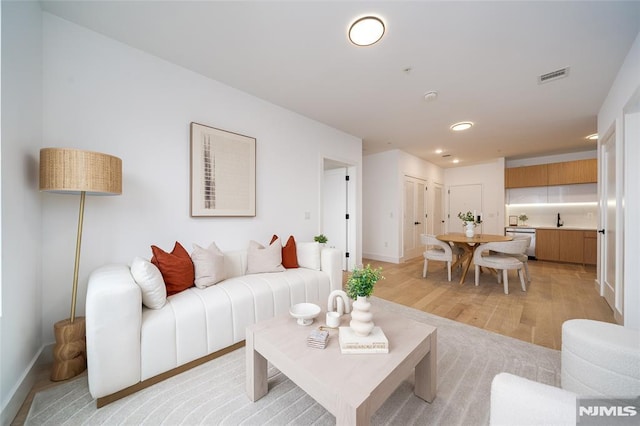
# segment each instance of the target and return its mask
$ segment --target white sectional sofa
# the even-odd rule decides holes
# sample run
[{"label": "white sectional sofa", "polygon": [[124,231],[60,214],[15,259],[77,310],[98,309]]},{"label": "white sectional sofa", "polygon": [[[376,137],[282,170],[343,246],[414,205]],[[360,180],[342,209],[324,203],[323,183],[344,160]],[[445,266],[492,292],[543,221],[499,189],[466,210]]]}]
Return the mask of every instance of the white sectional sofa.
[{"label": "white sectional sofa", "polygon": [[323,248],[316,251],[318,258],[312,261],[312,267],[301,267],[278,272],[247,274],[247,251],[224,252],[225,281],[203,289],[194,287],[168,297],[161,309],[150,309],[142,305],[141,289],[134,279],[128,265],[110,265],[99,268],[90,275],[86,303],[86,331],[89,389],[99,407],[243,345],[246,326],[271,317],[288,313],[290,306],[302,302],[312,302],[324,307],[332,290],[342,289],[342,266],[341,251],[330,248]]}]

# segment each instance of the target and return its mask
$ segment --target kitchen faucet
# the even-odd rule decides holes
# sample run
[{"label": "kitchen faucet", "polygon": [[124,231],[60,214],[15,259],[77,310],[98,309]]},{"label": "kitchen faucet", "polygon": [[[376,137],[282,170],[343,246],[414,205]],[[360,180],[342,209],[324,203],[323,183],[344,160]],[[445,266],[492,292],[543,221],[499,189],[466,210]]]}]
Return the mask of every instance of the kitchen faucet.
[{"label": "kitchen faucet", "polygon": [[563,226],[563,222],[560,217],[560,213],[558,213],[557,216],[557,227],[559,227]]}]

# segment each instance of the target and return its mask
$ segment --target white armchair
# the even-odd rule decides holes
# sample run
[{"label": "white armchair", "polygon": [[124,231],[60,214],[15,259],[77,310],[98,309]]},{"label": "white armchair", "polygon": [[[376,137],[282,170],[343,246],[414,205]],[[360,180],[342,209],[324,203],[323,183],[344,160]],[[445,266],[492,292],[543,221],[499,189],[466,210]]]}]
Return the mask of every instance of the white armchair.
[{"label": "white armchair", "polygon": [[490,421],[490,425],[576,425],[578,398],[633,398],[640,395],[640,331],[615,324],[583,319],[567,320],[562,327],[561,374],[561,389],[507,373],[501,373],[495,376],[492,383]]},{"label": "white armchair", "polygon": [[427,277],[428,260],[434,260],[446,262],[448,274],[448,281],[451,281],[451,269],[454,256],[458,257],[462,254],[462,250],[458,247],[451,247],[448,243],[438,240],[434,235],[426,234],[421,234],[420,236],[422,244],[426,246],[426,250],[423,254],[424,259],[423,274],[423,278]]}]

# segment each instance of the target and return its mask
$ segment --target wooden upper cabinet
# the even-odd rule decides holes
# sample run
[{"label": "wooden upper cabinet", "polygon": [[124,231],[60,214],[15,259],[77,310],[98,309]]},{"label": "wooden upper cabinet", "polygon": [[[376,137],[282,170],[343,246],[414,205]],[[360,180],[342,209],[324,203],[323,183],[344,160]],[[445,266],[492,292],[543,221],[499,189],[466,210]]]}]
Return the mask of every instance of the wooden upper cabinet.
[{"label": "wooden upper cabinet", "polygon": [[561,185],[568,184],[591,183],[597,183],[597,159],[587,159],[558,163],[552,163],[547,165],[548,185]]},{"label": "wooden upper cabinet", "polygon": [[505,169],[505,188],[511,188],[534,187],[559,185],[589,183],[597,183],[597,159],[586,159],[573,161],[530,166],[517,167]]},{"label": "wooden upper cabinet", "polygon": [[548,181],[547,174],[547,164],[543,165],[539,165],[510,168],[505,169],[505,187],[510,188],[531,187],[546,186]]}]

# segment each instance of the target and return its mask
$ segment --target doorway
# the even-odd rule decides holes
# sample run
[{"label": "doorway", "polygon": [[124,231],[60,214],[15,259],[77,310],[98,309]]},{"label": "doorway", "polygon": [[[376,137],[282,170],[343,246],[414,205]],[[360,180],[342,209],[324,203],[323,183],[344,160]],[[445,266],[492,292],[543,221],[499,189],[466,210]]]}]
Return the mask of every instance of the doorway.
[{"label": "doorway", "polygon": [[404,180],[403,243],[403,258],[405,261],[422,255],[424,248],[421,244],[420,238],[420,234],[426,233],[427,209],[427,201],[426,192],[427,188],[426,181],[416,178],[405,176]]},{"label": "doorway", "polygon": [[343,252],[343,270],[352,270],[355,265],[356,241],[356,200],[355,167],[349,164],[325,158],[323,162],[322,195],[322,210],[321,231],[328,239],[327,246],[337,248]]},{"label": "doorway", "polygon": [[434,186],[434,190],[433,211],[432,215],[433,219],[432,224],[432,233],[435,235],[445,234],[444,205],[443,201],[444,199],[443,188],[442,184],[437,184],[437,182]]},{"label": "doorway", "polygon": [[615,313],[622,314],[617,310],[616,303],[616,260],[617,220],[616,216],[617,212],[617,203],[616,184],[617,180],[616,171],[616,133],[614,130],[606,137],[601,146],[602,170],[602,199],[604,202],[601,213],[602,219],[601,228],[604,234],[601,238],[601,262],[603,283],[602,285],[601,294]]}]

